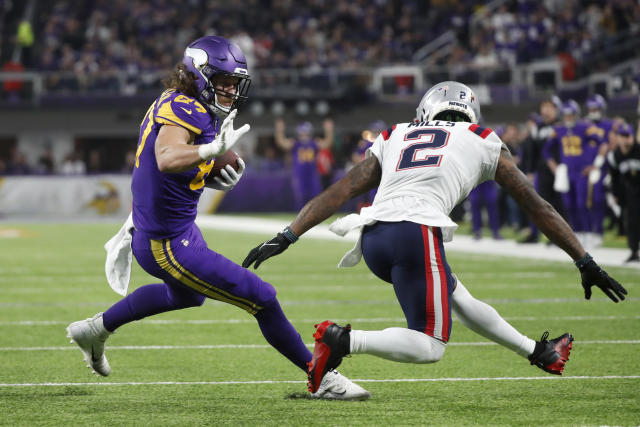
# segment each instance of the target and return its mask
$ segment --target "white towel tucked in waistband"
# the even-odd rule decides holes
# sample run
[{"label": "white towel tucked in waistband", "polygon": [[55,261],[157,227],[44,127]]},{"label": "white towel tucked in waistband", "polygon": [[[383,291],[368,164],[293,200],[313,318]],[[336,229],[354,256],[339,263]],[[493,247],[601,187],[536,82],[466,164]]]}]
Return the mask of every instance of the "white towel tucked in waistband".
[{"label": "white towel tucked in waistband", "polygon": [[[350,231],[354,229],[359,229],[359,237],[354,247],[343,256],[338,265],[339,268],[344,267],[352,267],[359,263],[362,257],[361,243],[362,239],[362,230],[364,226],[373,224],[377,221],[361,214],[350,214],[333,222],[328,229],[339,236],[345,236]],[[362,209],[361,213],[366,210]]]},{"label": "white towel tucked in waistband", "polygon": [[116,235],[111,238],[104,246],[107,253],[105,265],[105,271],[108,282],[111,288],[117,293],[124,296],[126,295],[130,279],[132,260],[132,250],[131,246],[132,238],[131,230],[134,229],[132,214],[130,214],[125,222]]}]

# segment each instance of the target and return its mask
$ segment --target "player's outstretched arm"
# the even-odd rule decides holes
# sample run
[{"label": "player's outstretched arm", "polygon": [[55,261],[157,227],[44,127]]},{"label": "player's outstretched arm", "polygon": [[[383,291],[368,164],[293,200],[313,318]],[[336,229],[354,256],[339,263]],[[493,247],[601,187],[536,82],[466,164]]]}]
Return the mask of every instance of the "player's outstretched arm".
[{"label": "player's outstretched arm", "polygon": [[255,262],[254,268],[258,268],[261,263],[271,257],[279,254],[286,250],[290,244],[295,242],[302,234],[331,216],[346,202],[352,198],[372,189],[379,185],[381,174],[381,168],[375,155],[369,158],[355,166],[340,180],[328,188],[305,205],[291,224],[273,238],[259,245],[251,250],[241,265],[246,268],[250,266]]},{"label": "player's outstretched arm", "polygon": [[503,149],[500,155],[494,180],[505,189],[545,235],[554,243],[572,257],[580,271],[586,300],[591,297],[591,286],[597,286],[610,298],[615,302],[625,299],[627,292],[616,280],[612,278],[603,270],[598,265],[584,249],[570,227],[557,211],[547,202],[539,196],[529,181],[517,167],[511,155],[508,150]]}]

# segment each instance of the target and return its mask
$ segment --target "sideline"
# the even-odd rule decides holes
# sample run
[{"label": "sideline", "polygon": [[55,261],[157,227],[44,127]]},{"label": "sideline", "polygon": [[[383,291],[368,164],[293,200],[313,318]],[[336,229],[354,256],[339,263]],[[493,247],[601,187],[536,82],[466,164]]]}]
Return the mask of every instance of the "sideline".
[{"label": "sideline", "polygon": [[[469,235],[454,235],[453,241],[444,244],[448,251],[519,258],[547,260],[561,262],[572,262],[571,258],[563,251],[555,246],[548,246],[542,243],[534,244],[520,244],[511,240],[502,240],[498,241],[487,238],[479,240],[473,240]],[[280,220],[215,214],[217,215],[198,215],[196,223],[200,228],[272,235],[282,230],[289,222]],[[640,263],[623,263],[630,253],[627,249],[611,248],[599,248],[588,251],[600,265],[630,268],[640,270]],[[358,237],[357,232],[353,231],[349,233],[344,237],[340,237],[329,231],[328,225],[321,224],[306,232],[303,238],[356,242]],[[336,265],[343,254],[339,252],[336,256]]]}]

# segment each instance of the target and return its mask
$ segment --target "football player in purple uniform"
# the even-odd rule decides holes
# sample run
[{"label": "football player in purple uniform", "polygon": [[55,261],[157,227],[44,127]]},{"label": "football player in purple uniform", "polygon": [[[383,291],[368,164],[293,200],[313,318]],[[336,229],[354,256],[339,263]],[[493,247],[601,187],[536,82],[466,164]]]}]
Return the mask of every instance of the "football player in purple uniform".
[{"label": "football player in purple uniform", "polygon": [[[592,165],[588,165],[585,173],[588,177],[588,209],[591,228],[587,237],[588,243],[596,247],[601,246],[603,238],[603,225],[606,208],[606,190],[604,182],[607,172],[607,165],[605,161],[606,150],[599,151],[591,148],[592,153],[596,150]],[[609,141],[612,136],[613,120],[604,116],[607,105],[605,100],[599,93],[589,97],[586,102],[587,114],[587,119],[591,121],[599,130],[599,135],[609,147]]]},{"label": "football player in purple uniform", "polygon": [[[106,310],[92,318],[72,323],[67,329],[69,336],[83,351],[87,363],[98,375],[110,375],[110,367],[104,352],[106,339],[120,327],[133,321],[164,312],[202,305],[207,297],[234,305],[254,316],[266,340],[297,367],[305,372],[312,356],[295,329],[285,316],[276,297],[275,287],[209,248],[195,222],[198,202],[216,157],[224,153],[250,129],[248,124],[234,130],[233,123],[238,105],[246,99],[250,83],[245,57],[239,47],[223,37],[207,36],[194,41],[186,49],[182,63],[178,64],[166,83],[167,88],[148,110],[142,122],[132,179],[133,211],[132,250],[136,259],[145,271],[158,279],[158,283],[142,286]],[[370,394],[333,370],[325,379],[325,387],[313,397],[343,399],[365,399]],[[215,189],[230,190],[240,178],[245,165],[239,160],[240,169],[236,172],[229,164],[211,184]]]},{"label": "football player in purple uniform", "polygon": [[296,208],[300,209],[306,203],[322,191],[322,184],[317,165],[317,156],[320,149],[330,148],[334,139],[333,121],[328,119],[323,122],[324,137],[320,138],[313,137],[313,125],[309,122],[300,123],[296,128],[296,138],[288,138],[285,134],[285,124],[283,120],[276,120],[275,125],[275,141],[280,148],[292,154],[293,160],[293,186]]},{"label": "football player in purple uniform", "polygon": [[[591,243],[587,241],[587,234],[591,229],[591,217],[588,210],[590,193],[588,175],[598,153],[605,154],[607,148],[600,134],[600,130],[589,121],[579,120],[579,106],[575,101],[569,100],[562,106],[563,125],[555,128],[553,133],[543,148],[543,155],[557,179],[568,181],[568,190],[563,195],[564,204],[567,210],[570,224],[583,244],[588,247]],[[558,167],[559,163],[554,159],[552,153],[559,148],[560,155],[560,164],[566,165],[566,169]],[[566,170],[565,179],[559,176]]]}]

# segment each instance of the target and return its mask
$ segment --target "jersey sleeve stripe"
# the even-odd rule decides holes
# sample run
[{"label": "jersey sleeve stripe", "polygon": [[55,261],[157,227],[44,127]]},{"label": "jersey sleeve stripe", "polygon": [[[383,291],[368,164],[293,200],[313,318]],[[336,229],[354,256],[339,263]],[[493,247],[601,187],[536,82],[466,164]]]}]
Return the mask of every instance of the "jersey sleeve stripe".
[{"label": "jersey sleeve stripe", "polygon": [[185,128],[199,135],[202,133],[202,130],[195,126],[183,120],[176,115],[171,108],[170,102],[165,102],[160,108],[156,117],[156,122],[163,124],[177,125]]},{"label": "jersey sleeve stripe", "polygon": [[485,139],[490,133],[491,135],[492,129],[490,128],[487,128],[483,129],[483,130],[481,134],[480,133],[481,138]]},{"label": "jersey sleeve stripe", "polygon": [[393,125],[393,126],[382,132],[383,139],[385,140],[385,141],[389,139],[393,131],[396,127],[396,125]]},{"label": "jersey sleeve stripe", "polygon": [[473,124],[469,126],[469,130],[473,132],[477,135],[484,139],[493,131],[491,128],[485,128],[481,127],[476,124]]}]

